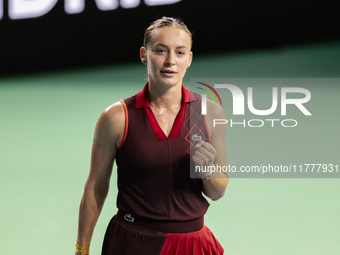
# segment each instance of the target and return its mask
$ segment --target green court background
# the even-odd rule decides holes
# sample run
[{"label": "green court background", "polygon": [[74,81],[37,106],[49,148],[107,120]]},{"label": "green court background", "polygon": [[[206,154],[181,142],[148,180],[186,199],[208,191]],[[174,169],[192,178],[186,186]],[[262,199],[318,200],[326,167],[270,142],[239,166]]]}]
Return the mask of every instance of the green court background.
[{"label": "green court background", "polygon": [[[19,75],[0,79],[0,115],[1,119],[0,152],[0,249],[2,255],[17,255],[74,254],[77,231],[78,209],[89,167],[92,138],[95,125],[100,114],[107,106],[140,90],[146,81],[146,70],[136,57],[135,63],[92,68],[44,73],[33,75]],[[340,179],[280,179],[276,178],[264,179],[236,179],[230,179],[225,197],[216,202],[212,202],[205,219],[206,223],[225,248],[225,254],[235,255],[310,254],[340,254],[339,236],[340,232],[340,205],[339,201],[340,187]],[[259,77],[316,78],[339,77],[340,63],[340,42],[309,45],[301,45],[277,49],[231,53],[196,57],[184,80],[184,84],[189,87],[191,77],[245,77],[254,78]],[[103,237],[107,224],[116,211],[115,202],[117,193],[116,184],[116,168],[114,168],[109,195],[95,230],[91,247],[91,255],[100,254]],[[340,154],[338,133],[328,133],[327,138],[333,146],[322,148],[336,156]],[[339,95],[339,87],[327,88],[320,86],[320,90],[335,98],[334,94]],[[321,130],[311,135],[311,140],[324,135]],[[233,151],[233,144],[226,144],[227,151]],[[318,111],[322,111],[324,105],[320,101]],[[340,114],[328,118],[338,119]],[[334,101],[334,107],[339,107],[339,103]],[[315,147],[319,146],[317,138]]]}]

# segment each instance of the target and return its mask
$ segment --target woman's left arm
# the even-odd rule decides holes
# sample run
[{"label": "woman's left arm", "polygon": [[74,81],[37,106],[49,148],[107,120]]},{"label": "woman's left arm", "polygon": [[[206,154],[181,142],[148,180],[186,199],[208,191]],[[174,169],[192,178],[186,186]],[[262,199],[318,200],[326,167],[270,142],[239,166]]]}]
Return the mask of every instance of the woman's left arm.
[{"label": "woman's left arm", "polygon": [[216,171],[223,168],[223,166],[227,167],[227,160],[225,146],[226,128],[226,124],[217,124],[214,128],[213,123],[214,119],[225,119],[224,111],[222,107],[218,105],[217,106],[211,101],[207,100],[208,106],[208,112],[206,116],[206,119],[210,135],[210,141],[206,142],[200,141],[198,144],[198,149],[193,156],[193,160],[195,164],[200,166],[204,166],[211,169],[215,169],[215,172],[201,172],[200,174],[203,180],[203,190],[204,194],[210,198],[215,201],[224,196],[225,192],[229,179],[227,172],[220,171]]}]

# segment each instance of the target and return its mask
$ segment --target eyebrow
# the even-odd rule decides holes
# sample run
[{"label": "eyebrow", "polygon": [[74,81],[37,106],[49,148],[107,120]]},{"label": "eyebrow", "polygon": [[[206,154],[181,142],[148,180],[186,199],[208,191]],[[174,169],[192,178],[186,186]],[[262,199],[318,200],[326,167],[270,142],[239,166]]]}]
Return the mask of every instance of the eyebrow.
[{"label": "eyebrow", "polygon": [[[161,43],[157,43],[153,46],[155,47],[156,46],[161,46],[166,48],[170,48],[166,45]],[[187,47],[183,45],[184,46],[179,46],[175,48],[177,49],[183,48],[187,49]]]}]

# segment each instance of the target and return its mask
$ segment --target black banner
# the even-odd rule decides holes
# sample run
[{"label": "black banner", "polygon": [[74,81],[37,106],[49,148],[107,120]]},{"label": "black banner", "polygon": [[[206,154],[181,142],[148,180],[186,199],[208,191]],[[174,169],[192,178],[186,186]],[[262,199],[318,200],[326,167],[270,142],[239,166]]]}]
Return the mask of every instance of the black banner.
[{"label": "black banner", "polygon": [[205,52],[223,51],[254,47],[275,47],[291,43],[339,38],[340,24],[339,6],[338,1],[327,0],[321,1],[284,0],[280,1],[260,0],[246,0],[242,1],[230,0],[115,0],[0,0],[0,72],[4,74],[18,72],[89,65],[127,61],[138,58],[138,51],[142,43],[144,30],[154,20],[164,15],[181,17],[185,22],[194,35],[194,42],[193,49],[196,55]]}]

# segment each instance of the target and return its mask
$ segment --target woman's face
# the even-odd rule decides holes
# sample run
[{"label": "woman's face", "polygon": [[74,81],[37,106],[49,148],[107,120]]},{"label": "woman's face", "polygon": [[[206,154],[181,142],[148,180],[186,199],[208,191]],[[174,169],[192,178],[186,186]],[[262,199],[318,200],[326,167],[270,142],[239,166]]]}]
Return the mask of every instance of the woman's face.
[{"label": "woman's face", "polygon": [[182,29],[174,26],[167,26],[155,30],[146,48],[142,47],[140,53],[142,61],[147,64],[149,82],[152,83],[165,85],[166,87],[170,87],[182,84],[182,80],[185,74],[186,70],[190,65],[192,60],[191,41],[189,34]]}]

